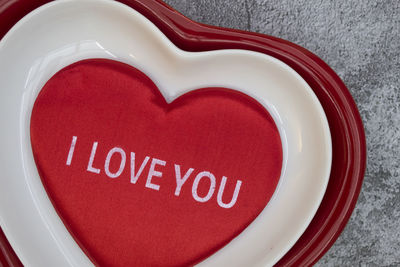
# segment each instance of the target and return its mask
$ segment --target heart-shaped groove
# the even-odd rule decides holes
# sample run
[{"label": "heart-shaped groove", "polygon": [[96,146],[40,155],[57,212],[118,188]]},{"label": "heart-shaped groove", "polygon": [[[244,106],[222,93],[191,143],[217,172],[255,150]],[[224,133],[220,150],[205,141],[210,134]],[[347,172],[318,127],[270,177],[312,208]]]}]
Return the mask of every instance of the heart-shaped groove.
[{"label": "heart-shaped groove", "polygon": [[247,227],[267,205],[278,184],[282,165],[282,147],[278,129],[268,112],[255,100],[242,93],[224,88],[204,88],[190,92],[168,104],[152,81],[145,74],[130,66],[119,62],[103,59],[92,59],[78,62],[59,71],[46,83],[36,99],[31,116],[31,140],[34,157],[41,179],[54,206],[65,225],[85,252],[96,264],[104,266],[180,266],[195,264],[219,250]]}]

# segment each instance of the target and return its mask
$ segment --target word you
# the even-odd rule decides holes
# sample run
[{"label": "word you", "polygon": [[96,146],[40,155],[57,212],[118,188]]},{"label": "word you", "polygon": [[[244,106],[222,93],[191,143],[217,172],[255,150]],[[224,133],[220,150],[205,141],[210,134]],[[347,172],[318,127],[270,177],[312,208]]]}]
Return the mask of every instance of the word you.
[{"label": "word you", "polygon": [[[130,182],[135,185],[150,161],[145,187],[158,191],[160,189],[160,185],[153,181],[154,178],[162,178],[162,172],[160,169],[168,163],[166,161],[146,156],[140,165],[139,168],[135,174],[135,162],[136,160],[134,152],[130,152]],[[216,188],[216,178],[210,171],[201,171],[196,175],[192,185],[192,195],[194,199],[199,202],[208,202],[212,197]],[[110,178],[116,178],[120,176],[126,165],[127,154],[121,147],[113,147],[107,154],[104,165],[104,173]],[[227,177],[223,176],[220,183],[217,195],[217,202],[220,207],[225,208],[232,208],[235,204],[237,200],[241,186],[242,182],[243,181],[237,180],[232,198],[229,203],[223,203],[223,198],[225,186],[227,181]],[[193,172],[194,168],[189,168],[182,177],[181,167],[177,164],[174,164],[176,183],[175,196],[179,196],[183,185],[184,185]],[[93,166],[94,159],[95,159],[98,142],[93,142],[90,156],[88,162],[87,171],[92,173],[99,174],[101,170]],[[210,182],[210,186],[206,195],[204,196],[199,196],[198,191],[198,185],[202,179],[208,179]],[[66,165],[70,166],[72,161],[77,140],[77,136],[73,136],[68,155]],[[110,160],[117,154],[119,154],[120,162],[118,170],[113,173],[110,169]]]}]

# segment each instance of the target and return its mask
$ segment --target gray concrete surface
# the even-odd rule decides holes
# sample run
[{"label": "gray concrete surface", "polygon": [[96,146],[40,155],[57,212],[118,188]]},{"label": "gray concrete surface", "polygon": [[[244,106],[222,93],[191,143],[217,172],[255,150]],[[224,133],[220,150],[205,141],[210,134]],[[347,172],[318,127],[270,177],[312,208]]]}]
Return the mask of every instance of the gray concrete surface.
[{"label": "gray concrete surface", "polygon": [[190,18],[203,23],[264,33],[286,39],[305,47],[323,59],[339,74],[350,90],[359,108],[366,131],[368,150],[368,161],[364,184],[355,210],[345,230],[331,249],[319,262],[316,266],[400,266],[400,139],[400,0],[378,1],[364,0],[352,1],[341,0],[337,1],[307,0],[292,1],[286,0],[215,0],[211,1],[201,0],[166,0],[167,3]]}]

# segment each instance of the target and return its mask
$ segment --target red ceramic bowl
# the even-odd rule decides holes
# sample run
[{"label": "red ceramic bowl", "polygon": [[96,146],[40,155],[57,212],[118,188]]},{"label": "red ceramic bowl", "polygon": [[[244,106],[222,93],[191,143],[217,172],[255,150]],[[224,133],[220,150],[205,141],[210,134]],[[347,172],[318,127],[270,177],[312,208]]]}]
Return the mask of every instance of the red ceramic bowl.
[{"label": "red ceramic bowl", "polygon": [[[284,40],[266,35],[199,24],[185,17],[159,0],[121,0],[119,1],[130,6],[145,16],[161,29],[166,36],[180,48],[189,51],[204,51],[222,49],[243,49],[261,52],[279,59],[295,69],[311,87],[321,103],[328,119],[332,137],[333,159],[329,184],[322,202],[314,218],[302,236],[286,255],[275,265],[280,266],[309,266],[318,261],[334,243],[344,228],[355,206],[361,188],[366,162],[366,148],[364,131],[361,119],[354,101],[345,85],[332,69],[318,57],[301,47]],[[46,0],[0,0],[0,39],[17,22],[28,13],[38,7],[50,1]],[[0,263],[6,266],[18,266],[22,265],[8,243],[4,234],[0,230]]]}]

